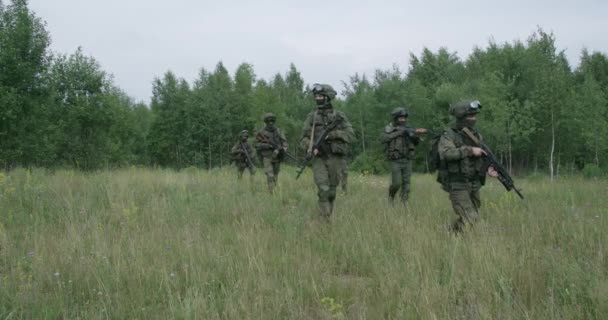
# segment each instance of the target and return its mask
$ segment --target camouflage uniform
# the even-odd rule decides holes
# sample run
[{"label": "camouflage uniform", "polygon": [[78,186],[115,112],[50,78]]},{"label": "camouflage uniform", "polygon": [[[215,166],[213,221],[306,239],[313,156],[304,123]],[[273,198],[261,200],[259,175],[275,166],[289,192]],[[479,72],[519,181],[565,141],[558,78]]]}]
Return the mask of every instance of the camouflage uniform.
[{"label": "camouflage uniform", "polygon": [[[248,134],[248,130],[243,130],[239,137],[240,141],[233,146],[231,150],[232,159],[236,166],[238,171],[238,179],[241,180],[245,169],[249,169],[250,175],[252,178],[255,172],[253,165],[253,160],[254,152],[252,146],[247,142]],[[247,156],[249,156],[249,160],[251,161],[251,168],[248,164]]]},{"label": "camouflage uniform", "polygon": [[320,146],[318,153],[312,160],[312,169],[315,183],[318,188],[318,196],[319,208],[321,216],[328,218],[333,211],[333,206],[336,195],[336,189],[339,183],[341,173],[343,173],[345,166],[344,158],[348,150],[349,145],[354,141],[354,133],[351,125],[344,113],[334,110],[330,101],[335,97],[336,93],[332,86],[315,84],[312,91],[315,96],[323,100],[317,100],[317,109],[308,115],[303,127],[301,137],[301,147],[309,152],[314,151],[309,149],[316,137],[321,135],[332,122],[339,121],[337,127],[328,133],[325,143]]},{"label": "camouflage uniform", "polygon": [[276,116],[271,113],[265,113],[264,118],[265,126],[256,133],[256,141],[255,146],[262,161],[265,173],[267,178],[269,192],[273,193],[275,187],[277,182],[280,169],[280,164],[283,159],[284,152],[287,148],[286,138],[279,128],[275,127]]},{"label": "camouflage uniform", "polygon": [[481,203],[479,190],[485,183],[486,171],[482,172],[484,163],[483,157],[473,155],[473,148],[477,145],[462,131],[466,127],[480,142],[483,138],[471,124],[467,124],[465,119],[467,115],[478,113],[481,106],[478,101],[466,101],[455,104],[450,109],[450,113],[457,118],[455,125],[444,132],[439,141],[438,150],[441,161],[438,180],[442,184],[442,188],[449,193],[449,197],[455,212],[458,216],[451,227],[453,231],[459,232],[463,231],[466,225],[471,225],[479,219],[479,210]]},{"label": "camouflage uniform", "polygon": [[408,114],[406,110],[402,108],[397,108],[392,112],[393,122],[385,127],[384,131],[381,137],[381,142],[385,145],[386,157],[390,164],[391,178],[391,183],[389,189],[389,199],[392,203],[397,192],[400,188],[400,198],[403,204],[407,204],[408,198],[409,199],[411,171],[412,166],[411,162],[415,157],[415,146],[419,144],[420,138],[414,133],[415,129],[408,127],[405,123],[399,123],[398,119],[402,117],[407,118]]},{"label": "camouflage uniform", "polygon": [[342,161],[341,166],[339,178],[341,188],[343,193],[347,194],[348,174],[348,162],[347,157],[348,159],[348,153],[342,157]]}]

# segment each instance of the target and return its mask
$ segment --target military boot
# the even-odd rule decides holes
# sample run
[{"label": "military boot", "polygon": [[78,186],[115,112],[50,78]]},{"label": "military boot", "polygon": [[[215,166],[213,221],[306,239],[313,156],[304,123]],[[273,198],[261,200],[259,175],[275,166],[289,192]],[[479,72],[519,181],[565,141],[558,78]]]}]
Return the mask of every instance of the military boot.
[{"label": "military boot", "polygon": [[319,206],[320,216],[323,218],[329,219],[330,215],[331,217],[332,209],[332,204],[329,202],[319,202]]},{"label": "military boot", "polygon": [[276,184],[274,181],[270,181],[269,179],[268,184],[268,189],[271,194],[274,194],[274,191]]},{"label": "military boot", "polygon": [[389,196],[388,194],[389,203],[392,205],[394,205],[394,201],[396,194],[396,190],[394,191],[389,189]]},{"label": "military boot", "polygon": [[345,195],[349,192],[347,192],[348,188],[347,189],[347,184],[346,180],[343,180],[341,184],[341,189],[343,194]]},{"label": "military boot", "polygon": [[464,232],[466,224],[462,218],[463,217],[458,217],[449,228],[449,231],[455,234],[456,235],[461,234]]}]

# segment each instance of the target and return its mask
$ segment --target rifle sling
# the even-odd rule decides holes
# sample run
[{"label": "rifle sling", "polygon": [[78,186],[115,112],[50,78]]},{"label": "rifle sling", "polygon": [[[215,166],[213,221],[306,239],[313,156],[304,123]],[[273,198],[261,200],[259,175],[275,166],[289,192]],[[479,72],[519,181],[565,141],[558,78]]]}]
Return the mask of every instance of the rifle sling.
[{"label": "rifle sling", "polygon": [[476,144],[476,145],[481,147],[481,143],[479,139],[468,129],[470,128],[464,127],[462,130],[471,141]]},{"label": "rifle sling", "polygon": [[315,119],[316,119],[317,112],[315,109],[312,119],[312,123],[310,137],[309,145],[308,149],[308,153],[312,153],[312,149],[314,142],[314,135],[316,123]]}]

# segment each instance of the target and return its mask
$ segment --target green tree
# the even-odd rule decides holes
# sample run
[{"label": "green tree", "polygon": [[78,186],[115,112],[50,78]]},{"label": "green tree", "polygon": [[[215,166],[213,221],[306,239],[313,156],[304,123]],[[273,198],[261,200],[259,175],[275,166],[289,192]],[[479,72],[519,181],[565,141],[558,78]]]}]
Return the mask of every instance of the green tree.
[{"label": "green tree", "polygon": [[130,136],[130,124],[124,120],[129,110],[123,107],[127,103],[122,93],[114,87],[109,77],[92,57],[86,57],[79,48],[75,53],[69,56],[61,55],[55,59],[51,69],[50,86],[53,91],[53,99],[56,107],[53,112],[52,121],[58,130],[55,139],[57,158],[58,162],[84,169],[92,169],[116,163],[125,163],[130,161],[130,151],[121,149],[125,147],[123,139]]},{"label": "green tree", "polygon": [[53,155],[53,145],[45,138],[53,134],[49,132],[51,125],[48,121],[49,111],[48,91],[44,82],[50,59],[48,48],[50,41],[50,37],[44,26],[43,22],[30,11],[25,0],[13,0],[6,8],[0,1],[0,165],[41,165],[48,164]]},{"label": "green tree", "polygon": [[189,85],[185,80],[176,78],[177,77],[170,71],[164,74],[163,79],[155,79],[153,83],[153,95],[151,105],[153,117],[148,137],[149,147],[149,153],[153,164],[181,168],[188,165],[188,161],[185,147],[187,139],[187,122],[186,111],[187,103],[190,93]]}]

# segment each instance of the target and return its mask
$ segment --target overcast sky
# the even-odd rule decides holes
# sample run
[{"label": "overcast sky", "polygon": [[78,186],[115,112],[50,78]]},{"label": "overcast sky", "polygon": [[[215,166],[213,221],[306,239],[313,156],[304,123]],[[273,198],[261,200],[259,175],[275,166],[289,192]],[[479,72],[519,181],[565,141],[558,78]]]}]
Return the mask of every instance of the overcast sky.
[{"label": "overcast sky", "polygon": [[475,46],[485,47],[491,38],[500,43],[527,39],[539,26],[555,35],[558,49],[564,50],[572,65],[577,65],[582,48],[608,53],[608,0],[501,0],[473,0],[443,1],[431,0],[373,1],[290,1],[174,0],[170,1],[138,0],[30,0],[30,8],[45,21],[52,38],[51,51],[59,53],[73,53],[80,45],[86,54],[94,57],[105,71],[114,75],[115,83],[128,94],[138,100],[149,102],[153,79],[170,70],[192,83],[202,68],[212,71],[221,60],[232,75],[242,62],[252,63],[258,78],[270,79],[277,73],[284,74],[292,61],[307,83],[329,83],[342,92],[341,81],[346,81],[355,73],[372,75],[375,69],[388,69],[395,63],[407,71],[410,52],[418,55],[425,46],[435,51],[443,45],[464,59]]}]

